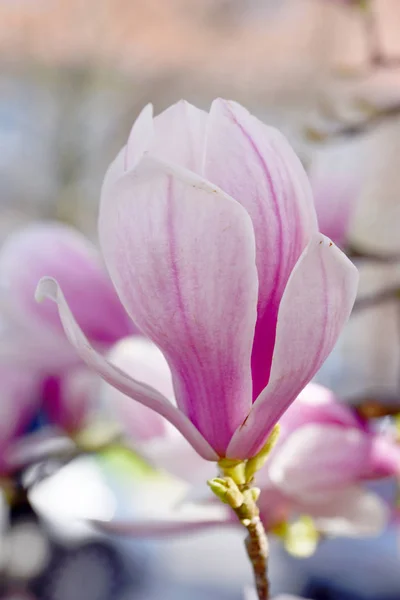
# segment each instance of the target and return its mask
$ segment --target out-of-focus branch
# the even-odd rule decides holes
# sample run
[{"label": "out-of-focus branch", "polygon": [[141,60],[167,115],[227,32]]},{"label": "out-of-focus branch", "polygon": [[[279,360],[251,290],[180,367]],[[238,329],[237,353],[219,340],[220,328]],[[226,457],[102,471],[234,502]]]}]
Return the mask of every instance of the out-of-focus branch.
[{"label": "out-of-focus branch", "polygon": [[358,415],[365,419],[371,419],[382,418],[386,416],[397,416],[400,412],[400,398],[397,400],[392,398],[388,399],[364,398],[355,403],[354,408]]},{"label": "out-of-focus branch", "polygon": [[357,260],[371,263],[386,264],[393,264],[400,263],[400,253],[389,253],[373,252],[360,247],[355,245],[349,244],[346,249],[346,255],[351,259],[357,261]]},{"label": "out-of-focus branch", "polygon": [[[366,133],[387,120],[400,116],[400,102],[395,102],[388,106],[379,107],[361,98],[355,101],[355,108],[360,108],[360,119],[350,120],[341,118],[331,106],[324,104],[323,109],[324,114],[332,123],[326,128],[310,125],[305,128],[305,135],[310,141],[320,143],[334,140],[341,137],[348,138],[355,137]],[[347,5],[357,8],[362,18],[364,27],[367,52],[367,67],[368,75],[371,71],[387,68],[400,67],[400,56],[386,56],[381,43],[377,14],[374,0],[354,0]],[[365,74],[365,68],[360,71],[351,71],[353,76]],[[344,73],[349,76],[348,69],[344,69]]]},{"label": "out-of-focus branch", "polygon": [[333,126],[328,129],[319,128],[314,126],[307,126],[305,129],[305,135],[310,141],[318,143],[324,143],[339,138],[350,138],[365,134],[376,127],[390,119],[395,118],[400,116],[400,102],[383,108],[371,109],[367,117],[358,121],[344,123],[339,121]]},{"label": "out-of-focus branch", "polygon": [[387,288],[377,293],[369,295],[363,296],[356,300],[353,310],[353,312],[359,312],[363,310],[377,306],[381,304],[395,300],[400,300],[400,286],[396,286]]},{"label": "out-of-focus branch", "polygon": [[371,0],[369,0],[361,5],[361,10],[363,17],[363,21],[367,46],[369,64],[375,66],[382,66],[382,62],[385,60],[382,52],[380,41],[379,30],[376,16],[373,5]]},{"label": "out-of-focus branch", "polygon": [[363,18],[366,43],[367,44],[368,60],[370,67],[375,68],[386,68],[398,65],[400,66],[400,57],[396,56],[392,57],[386,57],[382,48],[379,29],[379,25],[373,0],[363,0],[359,5]]}]

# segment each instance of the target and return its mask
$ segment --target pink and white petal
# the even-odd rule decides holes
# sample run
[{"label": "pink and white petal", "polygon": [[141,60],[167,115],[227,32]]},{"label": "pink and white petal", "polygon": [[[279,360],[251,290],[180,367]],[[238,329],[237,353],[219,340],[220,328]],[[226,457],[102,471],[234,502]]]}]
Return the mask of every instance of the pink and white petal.
[{"label": "pink and white petal", "polygon": [[[140,161],[144,154],[149,151],[154,139],[153,112],[153,108],[152,104],[147,104],[142,110],[135,121],[130,133],[128,140],[123,152],[123,165],[120,160],[115,161],[112,171],[108,173],[108,176],[117,178],[122,175],[121,168],[123,166],[123,170],[126,171],[134,169]],[[120,159],[121,157],[116,157]]]},{"label": "pink and white petal", "polygon": [[143,109],[135,121],[131,130],[127,143],[118,154],[107,170],[103,184],[103,190],[113,186],[126,172],[134,169],[153,144],[154,138],[153,111],[153,106],[149,103]]},{"label": "pink and white petal", "polygon": [[328,535],[351,537],[364,537],[375,536],[382,532],[389,522],[389,513],[388,508],[384,502],[379,496],[360,487],[353,486],[340,490],[334,490],[327,493],[325,501],[321,501],[316,505],[304,506],[304,510],[308,510],[314,520],[317,529]]},{"label": "pink and white petal", "polygon": [[277,330],[270,381],[255,402],[249,416],[235,434],[228,449],[228,455],[232,457],[245,458],[256,454],[261,448],[274,425],[318,370],[333,348],[350,314],[356,295],[358,280],[358,271],[342,252],[327,238],[320,233],[312,239],[293,270],[284,293],[279,310]]},{"label": "pink and white petal", "polygon": [[[128,374],[134,379],[153,387],[163,394],[170,401],[174,402],[174,396],[171,372],[165,359],[160,350],[149,340],[140,336],[133,336],[122,340],[115,345],[108,356],[110,362],[124,372]],[[122,426],[124,431],[135,445],[141,442],[149,441],[155,438],[164,438],[167,434],[167,428],[168,422],[159,414],[136,402],[104,381],[101,387],[101,395],[104,405]]]},{"label": "pink and white petal", "polygon": [[82,360],[106,381],[123,393],[160,414],[172,423],[193,446],[197,452],[207,460],[216,460],[217,456],[209,444],[184,414],[174,406],[160,393],[150,386],[135,380],[113,365],[91,346],[74,318],[58,283],[50,278],[44,278],[39,283],[36,293],[36,297],[38,301],[48,298],[57,303],[60,317],[66,335]]},{"label": "pink and white petal", "polygon": [[145,538],[192,534],[207,529],[229,525],[233,525],[232,518],[227,514],[224,519],[207,517],[194,519],[187,516],[173,513],[162,519],[157,518],[153,519],[144,519],[129,521],[90,521],[96,528],[105,533],[114,535]]},{"label": "pink and white petal", "polygon": [[280,489],[269,482],[265,485],[265,482],[260,482],[257,477],[257,483],[261,489],[261,493],[258,503],[260,510],[261,519],[266,530],[271,530],[275,525],[289,520],[293,512],[293,505],[295,505],[295,501],[291,498],[285,495]]},{"label": "pink and white petal", "polygon": [[[101,395],[111,413],[115,415],[123,427],[134,447],[146,460],[156,468],[164,470],[194,485],[205,482],[216,474],[215,466],[202,458],[194,450],[183,436],[158,414],[143,405],[137,403],[108,384],[104,382],[102,386]],[[109,354],[110,362],[135,379],[146,384],[153,386],[172,402],[174,402],[174,396],[171,373],[167,362],[159,349],[148,339],[138,336],[133,336],[120,341]]]},{"label": "pink and white petal", "polygon": [[216,466],[209,461],[205,460],[198,454],[181,434],[175,430],[170,432],[168,428],[163,437],[159,437],[145,440],[135,445],[136,449],[145,460],[159,470],[163,470],[188,483],[193,487],[200,486],[204,492],[204,486],[206,481],[217,475]]},{"label": "pink and white petal", "polygon": [[209,116],[206,144],[204,176],[218,186],[244,206],[252,219],[255,232],[259,283],[258,314],[252,357],[253,391],[254,401],[268,383],[274,346],[279,304],[290,274],[305,247],[317,229],[317,220],[310,185],[302,165],[287,141],[279,131],[262,123],[239,104],[219,99],[213,102]]},{"label": "pink and white petal", "polygon": [[182,100],[168,108],[154,118],[154,141],[150,150],[151,155],[186,168],[201,175],[205,146],[205,139],[208,113]]},{"label": "pink and white petal", "polygon": [[329,425],[309,424],[293,432],[277,450],[267,465],[269,477],[274,484],[286,494],[298,498],[312,498],[320,492],[327,494],[337,486],[341,486],[360,481],[362,477],[365,463],[367,462],[370,445],[369,437],[356,429],[345,429],[339,426]]},{"label": "pink and white petal", "polygon": [[[100,343],[112,343],[133,331],[133,327],[116,294],[94,246],[82,235],[71,227],[58,223],[44,222],[30,225],[9,236],[0,250],[0,278],[3,287],[2,294],[4,299],[5,290],[15,322],[25,328],[27,319],[39,322],[42,328],[47,327],[59,332],[61,328],[56,308],[49,304],[39,306],[34,300],[34,293],[38,280],[45,275],[57,278],[63,286],[67,298],[73,309],[79,323],[89,338]],[[17,311],[21,314],[18,318]]]},{"label": "pink and white petal", "polygon": [[148,339],[141,336],[130,336],[119,341],[110,351],[108,355],[110,361],[124,371],[130,374],[133,378],[143,382],[154,387],[173,403],[175,403],[174,392],[171,372],[164,356],[158,347]]},{"label": "pink and white petal", "polygon": [[168,361],[172,373],[177,403],[219,455],[224,455],[231,436],[246,416],[251,405],[251,379],[250,358],[255,325],[258,284],[255,262],[255,247],[253,227],[249,216],[241,206],[220,190],[191,172],[151,158],[144,158],[136,171],[126,175],[114,187],[103,192],[99,227],[101,244],[109,272],[125,308],[142,332],[159,346]]},{"label": "pink and white petal", "polygon": [[395,438],[390,435],[380,434],[370,434],[370,451],[365,466],[365,479],[374,479],[386,477],[399,477],[400,473],[400,447]]},{"label": "pink and white petal", "polygon": [[297,429],[305,425],[310,424],[340,425],[344,427],[363,428],[362,423],[350,406],[338,400],[332,391],[320,385],[310,382],[304,389],[284,414],[280,422],[281,430],[280,428],[279,444],[288,435]]}]

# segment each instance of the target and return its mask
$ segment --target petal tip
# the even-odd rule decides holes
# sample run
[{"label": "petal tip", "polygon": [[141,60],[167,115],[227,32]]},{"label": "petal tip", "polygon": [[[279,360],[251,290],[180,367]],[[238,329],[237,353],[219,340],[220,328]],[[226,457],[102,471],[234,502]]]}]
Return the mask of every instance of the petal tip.
[{"label": "petal tip", "polygon": [[56,280],[50,277],[44,277],[40,279],[40,280],[36,288],[34,296],[37,303],[41,303],[46,299],[50,299],[57,303],[57,299],[58,285]]}]

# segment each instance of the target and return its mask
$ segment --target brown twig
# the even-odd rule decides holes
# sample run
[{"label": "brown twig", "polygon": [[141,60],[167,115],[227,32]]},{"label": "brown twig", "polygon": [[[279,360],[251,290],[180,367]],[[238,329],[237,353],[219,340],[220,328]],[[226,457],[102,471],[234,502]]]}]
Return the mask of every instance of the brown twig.
[{"label": "brown twig", "polygon": [[354,408],[358,415],[365,419],[373,419],[382,418],[388,416],[396,416],[400,411],[400,403],[396,403],[396,401],[392,399],[388,401],[366,398],[355,405]]},{"label": "brown twig", "polygon": [[255,581],[257,591],[259,600],[267,600],[269,596],[268,563],[268,540],[262,523],[259,517],[247,526],[248,535],[245,541],[248,556],[252,565]]},{"label": "brown twig", "polygon": [[247,489],[244,496],[244,501],[239,507],[234,510],[240,521],[246,528],[248,532],[245,542],[246,549],[251,563],[254,575],[256,588],[259,600],[269,600],[268,561],[268,542],[267,535],[259,515],[259,510],[254,499]]},{"label": "brown twig", "polygon": [[368,54],[369,64],[372,66],[381,66],[384,58],[381,48],[378,24],[375,12],[371,0],[365,2],[363,8],[362,6],[363,21]]},{"label": "brown twig", "polygon": [[348,245],[345,251],[347,256],[351,259],[356,260],[362,260],[368,262],[383,264],[395,264],[400,262],[400,253],[391,253],[373,252],[357,246],[352,245]]},{"label": "brown twig", "polygon": [[400,300],[400,287],[398,284],[397,286],[389,287],[379,292],[361,297],[357,299],[354,305],[353,312],[354,313],[383,304],[383,303],[388,302],[395,300]]},{"label": "brown twig", "polygon": [[386,120],[400,116],[400,103],[396,103],[387,107],[373,111],[368,117],[362,120],[350,123],[340,123],[335,127],[328,130],[319,129],[313,126],[306,127],[305,131],[306,137],[315,143],[325,143],[336,139],[345,138],[351,138],[368,133],[368,132],[386,121]]}]

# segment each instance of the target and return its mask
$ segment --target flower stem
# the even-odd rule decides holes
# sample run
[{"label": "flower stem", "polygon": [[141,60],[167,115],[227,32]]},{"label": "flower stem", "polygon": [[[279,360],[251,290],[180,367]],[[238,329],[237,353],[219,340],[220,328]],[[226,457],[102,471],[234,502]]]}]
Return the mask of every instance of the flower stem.
[{"label": "flower stem", "polygon": [[247,529],[248,534],[245,541],[246,550],[251,563],[254,575],[257,594],[259,600],[269,600],[269,584],[267,572],[268,568],[268,542],[266,533],[263,525],[261,521],[257,501],[260,491],[258,488],[250,487],[249,482],[242,483],[234,481],[231,476],[225,475],[209,481],[208,483],[214,493],[225,503],[229,505],[236,515],[241,524]]},{"label": "flower stem", "polygon": [[259,517],[255,517],[247,526],[248,535],[246,538],[245,543],[247,551],[253,570],[255,581],[255,585],[259,600],[268,600],[269,596],[268,563],[268,539],[263,525]]},{"label": "flower stem", "polygon": [[246,549],[252,566],[255,580],[256,588],[259,600],[268,600],[269,596],[268,565],[268,539],[263,525],[260,519],[258,507],[256,503],[258,489],[255,494],[255,488],[251,489],[245,489],[243,492],[243,502],[239,507],[234,510],[243,526],[247,529],[248,533],[245,542]]},{"label": "flower stem", "polygon": [[260,513],[257,503],[260,493],[260,489],[253,486],[254,476],[264,465],[278,438],[280,425],[276,424],[261,450],[254,456],[246,460],[222,458],[217,462],[221,476],[211,479],[207,482],[213,493],[224,503],[231,507],[240,522],[247,530],[248,534],[245,540],[246,549],[253,571],[258,600],[269,600],[268,559],[269,555],[267,535],[260,517]]}]

